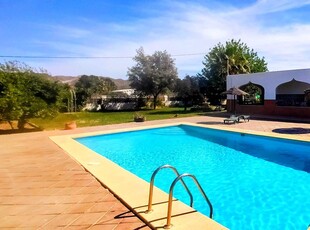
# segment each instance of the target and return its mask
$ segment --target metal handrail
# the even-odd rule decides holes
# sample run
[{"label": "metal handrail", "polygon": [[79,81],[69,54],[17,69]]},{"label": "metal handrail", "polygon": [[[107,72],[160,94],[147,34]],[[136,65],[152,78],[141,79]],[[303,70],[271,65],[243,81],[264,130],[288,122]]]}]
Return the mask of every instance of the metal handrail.
[{"label": "metal handrail", "polygon": [[213,208],[211,203],[201,186],[195,176],[191,174],[185,173],[176,178],[172,183],[170,187],[169,198],[168,203],[167,222],[164,228],[169,229],[171,226],[171,222],[172,206],[173,190],[177,182],[180,180],[182,181],[182,178],[185,177],[191,177],[194,181],[199,189],[201,193],[204,197],[208,204],[210,209],[210,213],[209,216],[212,220],[213,214]]},{"label": "metal handrail", "polygon": [[[151,212],[152,210],[152,206],[153,190],[155,177],[160,170],[165,168],[169,168],[173,170],[177,177],[177,178],[181,176],[180,175],[176,168],[172,166],[167,164],[168,165],[163,165],[158,168],[153,172],[150,183],[149,197],[148,204],[148,208],[146,212],[147,213]],[[193,196],[188,188],[184,182],[182,178],[181,181],[184,187],[188,193],[190,197],[190,205],[192,208],[193,204]]]}]

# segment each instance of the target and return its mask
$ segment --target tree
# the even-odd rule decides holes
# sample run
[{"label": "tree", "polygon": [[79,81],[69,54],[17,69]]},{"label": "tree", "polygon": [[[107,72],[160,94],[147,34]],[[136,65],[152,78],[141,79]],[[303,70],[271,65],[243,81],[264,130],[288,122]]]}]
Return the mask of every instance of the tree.
[{"label": "tree", "polygon": [[203,101],[203,96],[200,92],[199,85],[199,78],[195,77],[192,77],[188,75],[183,79],[177,79],[175,86],[174,91],[177,95],[177,97],[181,99],[183,103],[184,107],[185,112],[186,111],[188,106],[201,104]]},{"label": "tree", "polygon": [[173,89],[173,86],[177,78],[177,70],[174,61],[169,54],[165,51],[157,51],[152,55],[145,55],[142,47],[137,50],[137,55],[133,59],[136,63],[136,65],[128,69],[128,73],[130,84],[130,86],[134,88],[137,92],[148,96],[149,95],[153,96],[153,108],[156,109],[156,105],[159,94],[164,93],[169,89]]},{"label": "tree", "polygon": [[240,40],[237,41],[233,39],[226,42],[225,46],[220,43],[213,47],[209,53],[205,55],[203,63],[204,67],[201,72],[197,76],[205,78],[207,87],[206,88],[206,94],[209,99],[214,103],[218,102],[221,97],[221,93],[226,90],[226,76],[230,74],[240,74],[260,72],[264,72],[268,71],[267,64],[264,58],[259,58],[257,54],[254,50],[249,48],[246,44],[241,42]]},{"label": "tree", "polygon": [[97,96],[110,93],[112,91],[116,89],[116,86],[114,82],[109,78],[100,77],[92,75],[82,75],[76,83],[75,85],[77,101],[77,104],[81,106],[82,105],[93,96]]},{"label": "tree", "polygon": [[25,124],[27,123],[30,118],[46,118],[55,116],[62,105],[63,86],[62,84],[52,80],[45,72],[39,72],[23,63],[15,62],[7,62],[4,64],[0,64],[0,120],[8,121],[13,129],[12,122],[14,120],[18,120],[18,129],[23,129]]}]

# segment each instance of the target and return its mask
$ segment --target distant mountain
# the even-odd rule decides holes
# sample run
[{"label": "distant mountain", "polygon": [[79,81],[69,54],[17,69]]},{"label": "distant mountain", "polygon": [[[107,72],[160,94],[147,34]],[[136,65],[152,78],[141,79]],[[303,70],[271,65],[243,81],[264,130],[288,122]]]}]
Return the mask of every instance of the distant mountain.
[{"label": "distant mountain", "polygon": [[77,81],[78,81],[79,77],[73,76],[53,76],[53,78],[61,82],[66,83],[73,86]]},{"label": "distant mountain", "polygon": [[118,90],[125,89],[130,89],[131,87],[130,88],[130,84],[129,80],[119,79],[115,79],[111,78],[111,79],[116,85]]},{"label": "distant mountain", "polygon": [[[78,80],[79,78],[79,76],[68,76],[56,75],[58,76],[53,76],[53,78],[64,83],[66,83],[73,86]],[[129,89],[130,87],[130,82],[128,80],[120,79],[116,79],[109,77],[106,78],[110,78],[116,85],[118,90],[123,89]]]}]

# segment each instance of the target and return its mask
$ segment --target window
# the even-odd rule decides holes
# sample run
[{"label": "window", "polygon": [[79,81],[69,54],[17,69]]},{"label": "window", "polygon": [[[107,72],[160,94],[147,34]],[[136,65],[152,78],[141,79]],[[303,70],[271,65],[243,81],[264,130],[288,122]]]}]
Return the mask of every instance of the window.
[{"label": "window", "polygon": [[308,104],[307,89],[310,88],[310,84],[305,82],[298,81],[294,79],[292,79],[292,80],[279,85],[276,89],[276,104],[279,106],[308,106],[309,103],[310,105],[310,101]]},{"label": "window", "polygon": [[264,88],[260,85],[255,84],[251,82],[249,82],[249,83],[240,87],[239,88],[247,93],[248,93],[248,95],[240,96],[238,96],[238,100],[239,104],[244,105],[263,105],[264,103]]}]

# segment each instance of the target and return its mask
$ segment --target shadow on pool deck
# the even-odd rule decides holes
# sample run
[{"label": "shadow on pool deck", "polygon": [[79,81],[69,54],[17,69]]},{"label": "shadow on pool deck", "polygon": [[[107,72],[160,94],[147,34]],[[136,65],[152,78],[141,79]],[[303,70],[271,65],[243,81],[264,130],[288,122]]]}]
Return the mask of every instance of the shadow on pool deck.
[{"label": "shadow on pool deck", "polygon": [[297,127],[293,127],[291,128],[281,128],[273,129],[272,132],[284,134],[306,134],[310,133],[310,129]]}]

